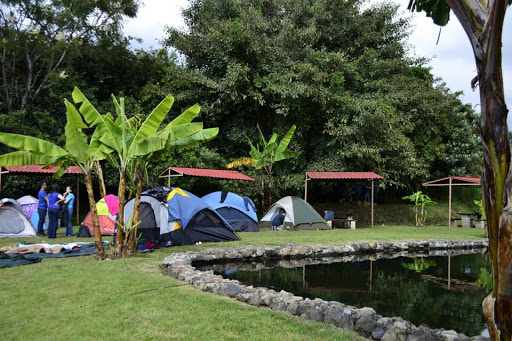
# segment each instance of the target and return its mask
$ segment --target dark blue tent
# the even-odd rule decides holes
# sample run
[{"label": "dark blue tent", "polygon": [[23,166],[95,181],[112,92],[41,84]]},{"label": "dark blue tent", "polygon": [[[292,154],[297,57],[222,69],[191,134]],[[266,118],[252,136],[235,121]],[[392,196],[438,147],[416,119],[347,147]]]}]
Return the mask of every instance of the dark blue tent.
[{"label": "dark blue tent", "polygon": [[253,202],[250,198],[241,196],[231,192],[225,192],[217,191],[202,197],[202,199],[219,213],[231,226],[235,231],[242,232],[258,232],[258,220],[256,212],[256,208]]},{"label": "dark blue tent", "polygon": [[170,234],[171,241],[173,245],[191,245],[200,242],[213,242],[239,240],[230,225],[211,207],[202,199],[187,191],[177,188],[173,188],[166,197],[169,214],[169,222],[174,221],[178,223]]}]

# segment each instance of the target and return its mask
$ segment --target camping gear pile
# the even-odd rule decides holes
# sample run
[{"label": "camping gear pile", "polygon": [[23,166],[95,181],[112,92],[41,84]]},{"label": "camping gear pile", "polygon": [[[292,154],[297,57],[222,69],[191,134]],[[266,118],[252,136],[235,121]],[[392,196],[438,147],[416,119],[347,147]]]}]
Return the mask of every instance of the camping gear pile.
[{"label": "camping gear pile", "polygon": [[[0,268],[12,267],[16,266],[36,263],[41,262],[43,258],[59,258],[81,256],[95,254],[95,243],[76,243],[54,244],[41,243],[37,244],[27,243],[19,243],[12,246],[8,246],[0,248]],[[108,247],[110,242],[104,241],[104,247]]]}]

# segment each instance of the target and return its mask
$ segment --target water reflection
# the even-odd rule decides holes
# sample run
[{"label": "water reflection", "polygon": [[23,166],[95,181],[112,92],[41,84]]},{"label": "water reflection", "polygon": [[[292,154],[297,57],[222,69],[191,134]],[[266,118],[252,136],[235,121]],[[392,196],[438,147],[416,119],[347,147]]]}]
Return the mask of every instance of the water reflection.
[{"label": "water reflection", "polygon": [[248,285],[271,287],[277,290],[285,290],[304,297],[337,301],[358,307],[370,306],[374,308],[378,314],[385,316],[401,316],[417,325],[425,324],[433,328],[453,329],[469,336],[478,335],[485,329],[485,322],[481,310],[481,304],[486,294],[485,289],[476,283],[482,270],[488,269],[485,256],[481,254],[448,255],[448,256],[384,259],[369,257],[364,261],[340,262],[325,264],[304,265],[291,268],[279,267],[267,268],[268,264],[259,267],[258,271],[238,270],[244,267],[231,268],[231,272],[217,271],[226,277],[239,280]]}]

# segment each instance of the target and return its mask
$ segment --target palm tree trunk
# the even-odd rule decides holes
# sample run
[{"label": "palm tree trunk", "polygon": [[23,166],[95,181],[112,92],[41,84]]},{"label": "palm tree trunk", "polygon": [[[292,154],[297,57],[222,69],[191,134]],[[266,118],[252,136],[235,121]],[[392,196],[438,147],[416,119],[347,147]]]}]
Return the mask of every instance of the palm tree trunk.
[{"label": "palm tree trunk", "polygon": [[105,255],[100,228],[99,220],[96,208],[96,203],[94,197],[92,179],[89,174],[85,174],[85,182],[87,190],[89,202],[91,218],[92,218],[93,227],[95,243],[96,257],[97,259],[101,260],[105,258]]},{"label": "palm tree trunk", "polygon": [[137,251],[137,229],[138,223],[140,202],[142,191],[142,187],[143,179],[142,170],[140,166],[136,166],[135,177],[136,190],[134,206],[134,212],[132,220],[132,228],[131,228],[128,240],[128,256],[132,256],[136,255]]},{"label": "palm tree trunk", "polygon": [[106,189],[101,165],[99,161],[96,161],[96,171],[98,176],[100,193],[101,198],[104,198],[106,195]]},{"label": "palm tree trunk", "polygon": [[123,253],[124,244],[125,240],[124,229],[124,207],[125,203],[126,183],[126,171],[122,169],[120,171],[120,181],[118,191],[119,209],[117,221],[117,230],[116,235],[114,257],[119,259]]},{"label": "palm tree trunk", "polygon": [[268,207],[269,209],[273,202],[272,199],[273,183],[273,179],[272,174],[270,169],[267,169],[267,173],[269,180],[269,193]]},{"label": "palm tree trunk", "polygon": [[265,189],[264,174],[262,170],[261,175],[261,202],[262,214],[264,214],[264,211],[265,213],[267,209],[265,203]]}]

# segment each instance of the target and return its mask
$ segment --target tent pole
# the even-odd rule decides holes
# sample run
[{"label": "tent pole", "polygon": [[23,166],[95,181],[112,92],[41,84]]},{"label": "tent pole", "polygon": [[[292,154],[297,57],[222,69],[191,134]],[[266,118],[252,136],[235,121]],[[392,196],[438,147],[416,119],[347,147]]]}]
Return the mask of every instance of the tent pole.
[{"label": "tent pole", "polygon": [[372,180],[371,183],[371,224],[373,228],[374,226],[374,180]]},{"label": "tent pole", "polygon": [[2,167],[0,167],[0,198],[2,198],[1,196],[2,180]]},{"label": "tent pole", "polygon": [[307,201],[307,191],[308,183],[307,174],[306,172],[305,183],[305,188],[304,201],[308,202]]},{"label": "tent pole", "polygon": [[77,225],[80,225],[79,218],[79,202],[80,204],[79,195],[79,175],[77,175],[76,194],[77,192],[77,204],[76,217],[76,221]]},{"label": "tent pole", "polygon": [[449,182],[449,212],[448,223],[448,227],[452,226],[451,225],[452,207],[452,178],[450,175]]},{"label": "tent pole", "polygon": [[168,168],[168,187],[170,187],[171,172],[171,170],[172,169]]}]

